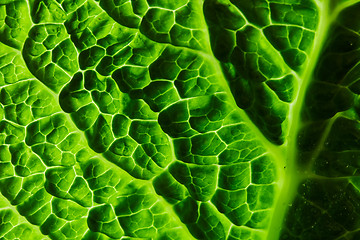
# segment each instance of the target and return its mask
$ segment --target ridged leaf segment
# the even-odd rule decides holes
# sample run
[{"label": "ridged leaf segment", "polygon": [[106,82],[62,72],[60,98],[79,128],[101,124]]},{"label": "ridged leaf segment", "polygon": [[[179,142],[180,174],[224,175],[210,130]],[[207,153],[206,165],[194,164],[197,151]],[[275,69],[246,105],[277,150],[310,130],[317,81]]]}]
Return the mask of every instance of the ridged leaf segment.
[{"label": "ridged leaf segment", "polygon": [[226,239],[262,240],[315,239],[360,239],[360,116],[360,14],[360,1],[350,0],[115,0],[2,0],[0,7],[0,239]]}]

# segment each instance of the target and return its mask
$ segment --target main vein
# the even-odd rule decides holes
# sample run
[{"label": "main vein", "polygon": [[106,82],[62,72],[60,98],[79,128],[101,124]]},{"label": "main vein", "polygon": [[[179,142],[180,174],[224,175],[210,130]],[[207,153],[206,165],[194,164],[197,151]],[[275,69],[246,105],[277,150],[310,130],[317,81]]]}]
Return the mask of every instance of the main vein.
[{"label": "main vein", "polygon": [[326,0],[318,3],[318,7],[320,18],[313,45],[313,50],[311,54],[304,70],[300,77],[299,87],[294,102],[290,105],[289,118],[289,132],[285,142],[286,152],[286,167],[281,179],[279,179],[280,192],[276,204],[274,208],[267,238],[270,240],[279,239],[287,211],[295,197],[297,192],[297,188],[303,179],[303,174],[297,167],[298,155],[299,155],[297,142],[298,138],[299,129],[301,129],[302,125],[301,113],[305,104],[306,91],[313,78],[313,74],[322,50],[322,47],[326,38],[329,27],[329,4]]}]

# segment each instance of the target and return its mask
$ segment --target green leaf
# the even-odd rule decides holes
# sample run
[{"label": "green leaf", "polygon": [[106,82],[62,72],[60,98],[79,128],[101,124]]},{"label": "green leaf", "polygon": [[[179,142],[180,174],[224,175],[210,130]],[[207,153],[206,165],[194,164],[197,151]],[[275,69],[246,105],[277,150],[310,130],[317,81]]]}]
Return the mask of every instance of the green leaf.
[{"label": "green leaf", "polygon": [[238,240],[360,239],[360,50],[360,0],[266,0],[246,1],[224,0],[86,0],[5,0],[0,2],[0,239],[10,239],[215,239]]}]

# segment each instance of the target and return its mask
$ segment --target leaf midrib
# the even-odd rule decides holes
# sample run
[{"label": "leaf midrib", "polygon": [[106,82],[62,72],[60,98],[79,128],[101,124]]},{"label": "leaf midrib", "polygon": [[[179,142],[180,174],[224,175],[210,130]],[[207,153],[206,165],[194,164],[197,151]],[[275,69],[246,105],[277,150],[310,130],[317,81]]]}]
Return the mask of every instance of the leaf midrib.
[{"label": "leaf midrib", "polygon": [[272,218],[269,228],[267,239],[270,240],[279,239],[284,224],[285,216],[289,207],[293,201],[296,195],[298,186],[303,180],[306,175],[297,168],[298,154],[297,142],[299,130],[303,126],[301,115],[303,108],[306,107],[305,100],[308,87],[313,78],[314,71],[322,51],[324,43],[333,18],[330,12],[330,2],[326,1],[322,1],[321,3],[317,2],[319,15],[319,24],[315,36],[312,52],[301,76],[298,90],[294,101],[290,104],[289,117],[289,131],[284,146],[286,146],[286,168],[284,171],[283,177],[279,180],[281,188],[273,211]]}]

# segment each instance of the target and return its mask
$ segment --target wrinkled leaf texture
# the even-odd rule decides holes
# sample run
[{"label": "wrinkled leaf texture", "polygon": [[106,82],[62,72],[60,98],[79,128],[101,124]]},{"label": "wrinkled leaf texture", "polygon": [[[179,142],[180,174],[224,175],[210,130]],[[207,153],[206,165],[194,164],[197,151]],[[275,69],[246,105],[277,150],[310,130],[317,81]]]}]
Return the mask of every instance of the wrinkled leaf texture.
[{"label": "wrinkled leaf texture", "polygon": [[360,0],[64,0],[1,0],[0,8],[0,239],[196,239],[301,240],[360,239],[360,101]]}]

